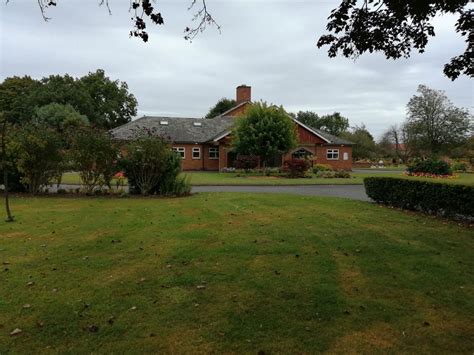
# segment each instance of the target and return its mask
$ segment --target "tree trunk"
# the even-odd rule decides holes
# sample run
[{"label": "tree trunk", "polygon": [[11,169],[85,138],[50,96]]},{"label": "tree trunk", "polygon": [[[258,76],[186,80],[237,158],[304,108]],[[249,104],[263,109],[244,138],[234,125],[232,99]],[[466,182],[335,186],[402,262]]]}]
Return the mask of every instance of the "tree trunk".
[{"label": "tree trunk", "polygon": [[9,202],[8,182],[8,173],[6,168],[4,168],[4,197],[6,210],[7,216],[6,222],[12,222],[15,220],[14,219],[11,213]]}]

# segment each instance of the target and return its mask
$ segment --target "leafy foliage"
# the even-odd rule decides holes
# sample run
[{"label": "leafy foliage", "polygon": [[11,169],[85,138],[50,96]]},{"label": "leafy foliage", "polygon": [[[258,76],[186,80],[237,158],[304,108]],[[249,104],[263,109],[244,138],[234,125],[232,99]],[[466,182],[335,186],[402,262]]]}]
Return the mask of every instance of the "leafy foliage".
[{"label": "leafy foliage", "polygon": [[333,170],[331,166],[326,164],[315,164],[312,169],[315,174],[319,172],[330,171],[332,171]]},{"label": "leafy foliage", "polygon": [[170,146],[167,142],[160,138],[144,133],[136,140],[128,144],[125,148],[125,156],[121,162],[128,180],[132,193],[140,193],[143,195],[153,194],[170,195],[183,195],[190,193],[190,183],[185,179],[177,177],[181,171],[181,159],[176,153],[172,151]]},{"label": "leafy foliage", "polygon": [[417,90],[420,95],[414,95],[410,100],[407,106],[408,113],[406,129],[411,137],[412,143],[420,155],[425,154],[427,155],[445,153],[455,147],[464,144],[473,128],[472,117],[467,110],[455,107],[449,100],[443,92],[431,89],[421,84]]},{"label": "leafy foliage", "polygon": [[369,159],[374,159],[376,156],[376,145],[373,137],[364,125],[353,127],[351,131],[343,134],[340,136],[356,144],[352,148],[352,155],[354,160]]},{"label": "leafy foliage", "polygon": [[4,113],[5,117],[10,124],[17,124],[30,121],[34,115],[35,106],[37,106],[32,97],[32,93],[37,91],[40,84],[38,81],[28,76],[20,77],[15,76],[6,78],[3,82],[0,83],[0,112]]},{"label": "leafy foliage", "polygon": [[430,214],[436,214],[451,217],[457,217],[462,216],[472,218],[474,217],[474,187],[470,186],[449,184],[385,177],[370,177],[364,179],[364,183],[367,195],[376,202],[405,209],[419,211]]},{"label": "leafy foliage", "polygon": [[356,57],[366,52],[371,52],[379,51],[384,53],[387,59],[397,59],[401,57],[409,57],[412,50],[424,51],[430,37],[434,36],[435,32],[430,20],[439,14],[451,13],[460,15],[456,25],[456,31],[466,38],[468,45],[464,54],[451,59],[450,63],[445,66],[444,73],[454,81],[461,73],[474,77],[474,66],[472,60],[474,28],[473,23],[473,10],[468,8],[469,0],[433,0],[425,1],[411,0],[407,1],[391,0],[364,0],[359,8],[357,0],[343,0],[337,9],[332,10],[326,29],[331,33],[320,37],[317,44],[318,48],[329,44],[328,55],[334,58],[339,52],[346,57]]},{"label": "leafy foliage", "polygon": [[208,113],[205,117],[208,118],[214,118],[236,106],[236,101],[232,99],[222,98],[212,107],[210,109]]},{"label": "leafy foliage", "polygon": [[36,109],[35,117],[39,122],[57,130],[60,133],[64,133],[72,129],[77,129],[88,125],[89,123],[87,116],[79,114],[70,104],[62,104],[52,103]]},{"label": "leafy foliage", "polygon": [[270,106],[263,102],[250,105],[245,115],[237,119],[237,123],[232,134],[234,148],[238,154],[259,156],[260,160],[264,166],[269,159],[277,154],[285,153],[296,146],[296,128],[293,122],[282,107]]},{"label": "leafy foliage", "polygon": [[408,166],[407,170],[409,174],[424,173],[438,175],[451,175],[452,171],[450,165],[446,162],[442,160],[438,160],[431,158],[424,160],[419,159],[414,161],[411,165]]},{"label": "leafy foliage", "polygon": [[[129,93],[127,84],[117,80],[113,81],[105,75],[104,71],[100,69],[81,78],[74,78],[68,75],[52,75],[38,81],[27,77],[20,78],[16,77],[6,78],[0,85],[0,111],[5,112],[9,121],[14,124],[23,124],[31,121],[38,109],[53,104],[69,105],[81,115],[86,116],[92,126],[106,129],[110,129],[129,122],[136,114],[137,101],[133,95]],[[71,112],[70,107],[54,114],[60,116]],[[51,114],[52,110],[59,111],[58,106],[50,106],[45,114]]]},{"label": "leafy foliage", "polygon": [[62,148],[63,142],[60,136],[54,129],[42,124],[29,123],[21,128],[16,130],[12,143],[14,152],[16,165],[19,171],[23,176],[22,183],[26,184],[30,193],[37,193],[45,186],[51,183],[52,179],[62,174],[62,166],[64,155]]},{"label": "leafy foliage", "polygon": [[116,145],[108,134],[99,130],[93,129],[81,129],[74,135],[70,153],[74,168],[79,173],[84,189],[87,194],[91,194],[98,187],[105,185],[111,188],[111,181],[117,170],[116,164],[119,151]]},{"label": "leafy foliage", "polygon": [[291,178],[302,178],[306,176],[311,166],[311,162],[309,160],[303,159],[293,159],[289,160],[286,160],[283,165],[283,172],[285,172]]},{"label": "leafy foliage", "polygon": [[304,124],[317,129],[324,131],[333,135],[338,136],[345,132],[349,127],[349,120],[341,115],[339,112],[334,112],[333,114],[320,116],[312,111],[299,111],[296,116],[297,119]]}]

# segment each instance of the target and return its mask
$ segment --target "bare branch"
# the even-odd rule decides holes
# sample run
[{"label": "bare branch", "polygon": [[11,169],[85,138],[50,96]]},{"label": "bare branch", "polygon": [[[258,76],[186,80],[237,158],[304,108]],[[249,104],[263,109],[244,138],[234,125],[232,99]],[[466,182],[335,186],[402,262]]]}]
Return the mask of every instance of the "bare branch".
[{"label": "bare branch", "polygon": [[[198,34],[203,32],[208,26],[216,26],[217,30],[221,33],[221,27],[214,19],[207,9],[206,0],[201,0],[202,7],[197,11],[192,20],[193,22],[195,21],[199,22],[198,25],[192,28],[186,26],[185,33],[185,39],[191,42]],[[197,0],[193,0],[188,10],[193,9],[197,2]]]}]

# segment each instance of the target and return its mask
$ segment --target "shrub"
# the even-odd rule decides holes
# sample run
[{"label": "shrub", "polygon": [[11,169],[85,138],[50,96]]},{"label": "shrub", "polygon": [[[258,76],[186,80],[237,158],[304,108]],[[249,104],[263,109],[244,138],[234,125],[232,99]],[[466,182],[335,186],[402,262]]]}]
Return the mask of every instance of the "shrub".
[{"label": "shrub", "polygon": [[175,195],[188,194],[190,191],[190,186],[187,180],[179,178],[181,170],[181,159],[176,153],[172,151],[170,145],[162,139],[158,137],[148,136],[142,136],[133,142],[129,143],[126,148],[126,157],[121,161],[124,171],[129,183],[131,193],[170,195]]},{"label": "shrub", "polygon": [[449,184],[397,178],[381,177],[370,177],[364,179],[364,183],[367,195],[376,202],[395,207],[432,214],[453,217],[474,218],[474,186],[470,186]]},{"label": "shrub", "polygon": [[257,167],[259,163],[259,157],[255,155],[238,155],[236,160],[235,160],[233,166],[237,169],[243,169],[247,172],[252,169],[258,168]]},{"label": "shrub", "polygon": [[451,175],[452,171],[449,164],[444,161],[430,158],[425,160],[416,160],[410,165],[409,165],[407,170],[409,175],[417,174],[418,173],[440,175]]},{"label": "shrub", "polygon": [[23,176],[21,182],[27,185],[30,193],[37,193],[44,187],[51,183],[61,169],[64,158],[64,153],[62,147],[62,141],[57,132],[44,125],[30,123],[20,128],[15,133],[12,144],[18,170]]},{"label": "shrub", "polygon": [[293,160],[288,160],[284,162],[283,167],[283,172],[287,174],[289,177],[294,178],[300,178],[305,177],[309,169],[311,164],[310,161],[303,159],[291,159]]},{"label": "shrub", "polygon": [[72,142],[70,155],[73,161],[74,168],[78,171],[86,194],[92,194],[97,187],[100,189],[105,185],[111,188],[111,181],[117,170],[116,165],[117,156],[119,151],[115,144],[107,133],[92,129],[83,129],[74,135]]},{"label": "shrub", "polygon": [[316,176],[318,178],[350,178],[351,176],[349,172],[342,170],[338,170],[336,171],[322,171],[317,173]]},{"label": "shrub", "polygon": [[347,171],[341,170],[339,170],[335,172],[334,175],[335,178],[350,178],[351,176],[349,172]]},{"label": "shrub", "polygon": [[57,194],[65,194],[68,192],[66,191],[68,190],[64,189],[61,188],[57,190]]},{"label": "shrub", "polygon": [[467,163],[463,162],[455,162],[451,167],[453,171],[458,172],[464,172],[468,171],[468,167]]},{"label": "shrub", "polygon": [[334,178],[335,176],[335,172],[333,171],[321,171],[316,174],[317,179],[318,178]]},{"label": "shrub", "polygon": [[313,173],[316,174],[320,172],[328,171],[332,171],[333,170],[331,166],[326,164],[315,164],[313,167]]}]

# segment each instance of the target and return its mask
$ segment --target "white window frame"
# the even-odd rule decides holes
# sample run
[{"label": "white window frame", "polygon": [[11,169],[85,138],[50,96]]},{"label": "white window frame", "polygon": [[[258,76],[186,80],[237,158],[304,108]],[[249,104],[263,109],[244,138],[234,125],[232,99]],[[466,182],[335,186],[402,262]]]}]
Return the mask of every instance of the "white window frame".
[{"label": "white window frame", "polygon": [[172,148],[174,152],[178,153],[180,155],[182,159],[185,159],[185,147],[174,147]]},{"label": "white window frame", "polygon": [[[199,147],[193,147],[192,150],[192,159],[199,160],[197,159],[201,159],[201,148]],[[193,155],[197,152],[198,153],[198,157],[196,157]]]},{"label": "white window frame", "polygon": [[344,152],[343,155],[343,160],[345,161],[349,160],[349,153],[348,152]]},{"label": "white window frame", "polygon": [[[218,160],[219,158],[219,148],[217,147],[210,147],[209,150],[209,159],[212,160]],[[214,154],[214,156],[211,155]]]},{"label": "white window frame", "polygon": [[[327,149],[326,154],[327,161],[328,160],[339,160],[339,149]],[[329,157],[331,154],[331,158]]]}]

